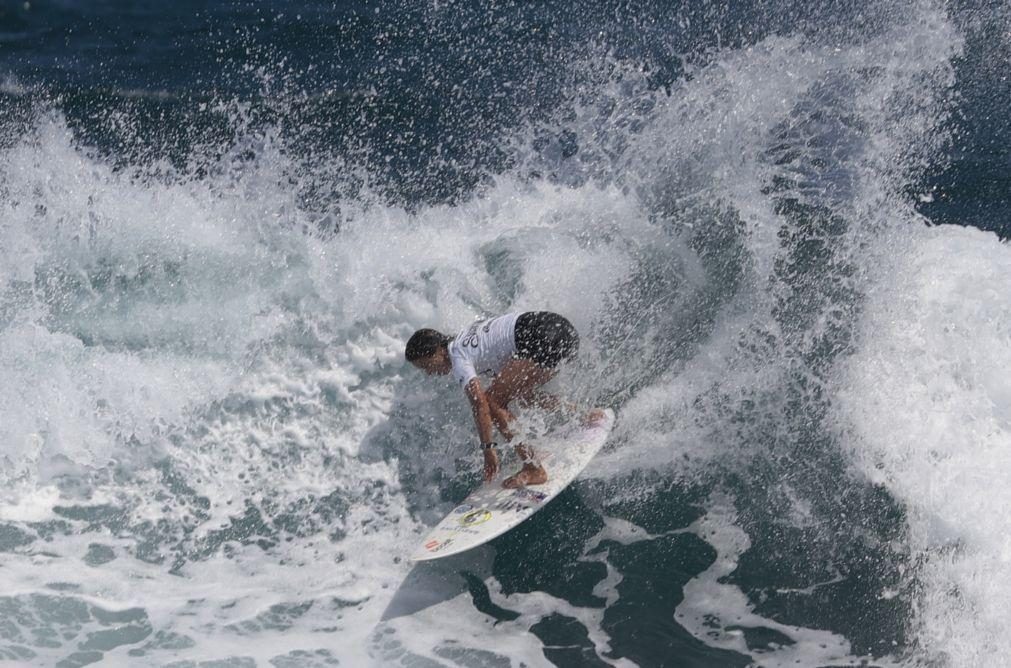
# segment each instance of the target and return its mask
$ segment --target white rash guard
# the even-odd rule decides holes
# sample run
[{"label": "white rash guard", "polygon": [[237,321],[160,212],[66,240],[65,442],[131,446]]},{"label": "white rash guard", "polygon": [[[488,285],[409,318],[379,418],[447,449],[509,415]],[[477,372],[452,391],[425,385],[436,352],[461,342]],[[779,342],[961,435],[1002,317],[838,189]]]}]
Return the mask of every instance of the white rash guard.
[{"label": "white rash guard", "polygon": [[514,332],[516,320],[521,313],[511,313],[493,318],[474,322],[470,327],[462,332],[449,344],[448,349],[454,378],[464,387],[479,374],[496,375],[516,352]]}]

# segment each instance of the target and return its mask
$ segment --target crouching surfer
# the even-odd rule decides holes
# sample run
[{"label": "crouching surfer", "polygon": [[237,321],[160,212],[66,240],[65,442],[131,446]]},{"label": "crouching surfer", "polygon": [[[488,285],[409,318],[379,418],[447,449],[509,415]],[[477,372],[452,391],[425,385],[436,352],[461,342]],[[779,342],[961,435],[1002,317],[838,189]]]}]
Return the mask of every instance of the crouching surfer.
[{"label": "crouching surfer", "polygon": [[[453,338],[432,329],[420,329],[413,334],[406,345],[405,356],[409,362],[429,375],[452,374],[462,387],[470,402],[484,457],[484,481],[493,480],[499,471],[499,461],[493,434],[494,425],[508,442],[514,438],[509,424],[515,419],[508,407],[514,399],[522,405],[535,404],[550,410],[560,404],[557,398],[539,389],[554,377],[560,364],[574,357],[579,349],[579,336],[572,324],[557,313],[540,311],[508,314],[476,322]],[[519,444],[514,447],[523,464],[521,471],[503,481],[503,486],[509,488],[541,484],[547,481],[547,473],[529,446]],[[478,374],[493,376],[487,391],[481,385]],[[595,410],[585,417],[589,423],[601,418],[604,412]]]}]

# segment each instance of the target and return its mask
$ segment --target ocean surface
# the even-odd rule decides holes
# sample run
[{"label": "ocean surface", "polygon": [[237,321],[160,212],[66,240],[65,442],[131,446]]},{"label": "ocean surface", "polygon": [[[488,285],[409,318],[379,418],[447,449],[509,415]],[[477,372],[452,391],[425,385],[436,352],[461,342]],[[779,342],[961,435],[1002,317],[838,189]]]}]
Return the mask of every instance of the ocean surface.
[{"label": "ocean surface", "polygon": [[[1011,3],[996,1],[545,2],[541,0],[360,2],[0,0],[0,662],[27,666],[356,667],[1004,667],[1011,661],[1011,230]],[[406,558],[430,527],[478,482],[479,455],[466,401],[450,380],[427,378],[402,361],[405,338],[422,325],[455,332],[485,314],[543,308],[566,314],[582,333],[581,356],[552,383],[559,394],[618,412],[613,438],[576,484],[522,527],[460,557],[414,567]]]}]

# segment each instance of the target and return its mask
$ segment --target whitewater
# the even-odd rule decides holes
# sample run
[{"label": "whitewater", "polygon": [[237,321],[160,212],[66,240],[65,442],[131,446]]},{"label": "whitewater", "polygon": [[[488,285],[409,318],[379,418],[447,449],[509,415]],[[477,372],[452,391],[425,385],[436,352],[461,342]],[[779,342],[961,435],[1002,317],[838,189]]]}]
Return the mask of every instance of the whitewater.
[{"label": "whitewater", "polygon": [[[684,76],[666,86],[612,51],[564,62],[564,104],[547,117],[526,120],[493,139],[506,158],[493,167],[471,166],[473,187],[443,201],[402,201],[359,154],[303,151],[292,96],[269,75],[252,71],[280,119],[262,123],[240,99],[199,102],[228,137],[195,145],[184,161],[96,147],[47,92],[10,79],[3,86],[0,154],[0,659],[13,665],[334,666],[758,665],[1003,666],[1008,655],[1011,465],[1011,249],[993,232],[931,222],[917,206],[935,196],[920,177],[959,140],[949,131],[958,63],[974,28],[941,2],[890,5],[861,34],[779,32],[745,44],[721,45],[685,62]],[[471,489],[480,466],[469,410],[454,384],[425,378],[403,362],[403,343],[417,327],[459,330],[477,317],[514,310],[552,310],[566,315],[583,335],[579,359],[554,383],[575,400],[617,409],[613,438],[568,497],[536,520],[451,564],[415,566],[406,560],[426,531]],[[142,129],[111,113],[93,122],[137,140]]]}]

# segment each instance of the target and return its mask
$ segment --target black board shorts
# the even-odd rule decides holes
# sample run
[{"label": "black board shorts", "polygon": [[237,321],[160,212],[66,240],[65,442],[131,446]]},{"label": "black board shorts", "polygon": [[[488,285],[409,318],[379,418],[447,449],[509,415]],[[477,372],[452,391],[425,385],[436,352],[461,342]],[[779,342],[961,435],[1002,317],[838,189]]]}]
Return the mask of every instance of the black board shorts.
[{"label": "black board shorts", "polygon": [[514,331],[516,350],[516,357],[533,361],[539,366],[546,369],[554,369],[562,362],[575,356],[579,347],[579,336],[573,325],[564,316],[551,312],[540,311],[523,313],[517,319]]}]

